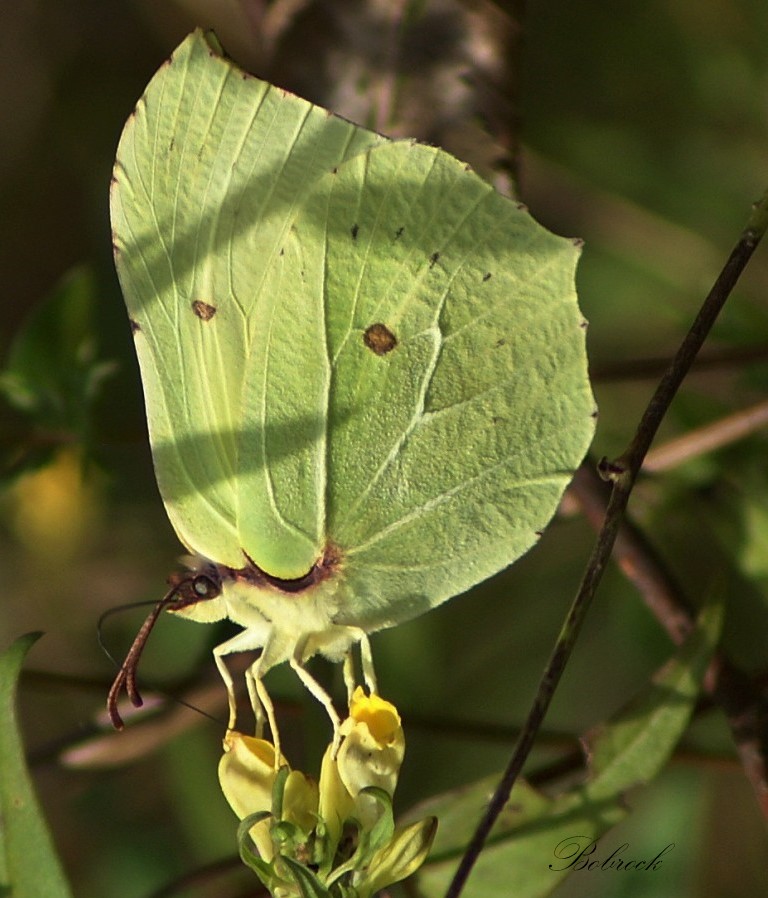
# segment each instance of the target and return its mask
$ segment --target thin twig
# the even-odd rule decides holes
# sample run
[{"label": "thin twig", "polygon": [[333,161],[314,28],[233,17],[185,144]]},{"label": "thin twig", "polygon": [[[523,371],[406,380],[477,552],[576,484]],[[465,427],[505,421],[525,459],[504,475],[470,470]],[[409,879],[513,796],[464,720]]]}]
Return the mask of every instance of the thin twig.
[{"label": "thin twig", "polygon": [[[768,817],[768,726],[763,682],[742,672],[722,651],[716,651],[704,679],[704,688],[723,712],[730,728],[743,770],[752,787],[764,816]],[[676,644],[681,644],[694,625],[694,611],[683,591],[643,533],[630,521],[624,520],[620,527],[612,555],[625,575],[637,588],[649,608]],[[570,487],[585,516],[598,529],[604,517],[607,501],[606,486],[589,465],[582,465]]]},{"label": "thin twig", "polygon": [[[624,574],[638,589],[652,613],[662,625],[674,643],[680,645],[691,631],[695,614],[695,610],[678,582],[640,530],[625,519],[620,526],[613,552],[613,558]],[[578,470],[569,488],[569,494],[594,529],[599,531],[605,518],[611,488],[598,475],[594,464],[587,460]]]},{"label": "thin twig", "polygon": [[768,226],[768,190],[754,208],[746,226],[677,352],[658,385],[641,419],[635,434],[627,450],[613,462],[602,461],[601,474],[613,483],[604,520],[578,591],[555,644],[524,727],[508,765],[447,890],[445,898],[458,898],[493,826],[507,803],[513,787],[529,754],[571,653],[592,599],[609,560],[632,489],[647,451],[677,391],[723,306]]},{"label": "thin twig", "polygon": [[[621,381],[634,381],[658,378],[663,374],[669,363],[668,357],[645,357],[598,363],[590,369],[592,383],[615,383]],[[702,352],[696,359],[691,371],[691,375],[726,369],[734,369],[749,363],[768,363],[768,344],[757,344],[749,346],[731,346]]]},{"label": "thin twig", "polygon": [[748,436],[768,425],[768,399],[728,415],[701,427],[696,428],[680,436],[670,440],[648,453],[643,464],[643,471],[654,473],[665,471],[691,459],[731,444]]}]

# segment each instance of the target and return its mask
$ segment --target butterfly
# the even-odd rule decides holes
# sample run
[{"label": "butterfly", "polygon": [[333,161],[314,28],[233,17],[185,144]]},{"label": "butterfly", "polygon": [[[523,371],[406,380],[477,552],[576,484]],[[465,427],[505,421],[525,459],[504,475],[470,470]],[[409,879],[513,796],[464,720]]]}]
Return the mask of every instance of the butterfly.
[{"label": "butterfly", "polygon": [[[234,652],[261,649],[245,678],[260,728],[265,714],[274,736],[278,730],[263,676],[286,660],[339,726],[331,699],[304,666],[315,653],[344,662],[348,689],[355,685],[350,650],[360,643],[366,684],[376,689],[367,634],[420,615],[504,568],[534,545],[594,435],[595,407],[587,373],[585,327],[573,285],[579,245],[541,228],[523,207],[498,193],[467,166],[439,148],[385,138],[241,71],[222,55],[214,36],[197,31],[186,39],[156,74],[127,122],[119,144],[110,191],[114,254],[141,369],[151,446],[159,490],[173,528],[195,560],[150,617],[147,630],[162,607],[203,623],[229,618],[243,629],[213,652],[229,695],[229,727],[236,725],[234,685],[223,658]],[[112,689],[111,708],[123,686],[134,700],[137,648]]]}]

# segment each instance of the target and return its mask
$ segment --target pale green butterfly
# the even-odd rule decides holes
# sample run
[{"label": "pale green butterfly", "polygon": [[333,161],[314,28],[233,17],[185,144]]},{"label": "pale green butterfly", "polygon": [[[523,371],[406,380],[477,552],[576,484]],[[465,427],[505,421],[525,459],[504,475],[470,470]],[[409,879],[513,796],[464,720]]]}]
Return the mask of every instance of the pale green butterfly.
[{"label": "pale green butterfly", "polygon": [[[595,409],[587,375],[584,327],[572,281],[579,248],[571,241],[553,236],[459,161],[438,148],[384,138],[244,73],[223,57],[214,37],[198,32],[187,38],[151,81],[120,139],[111,192],[115,257],[139,356],[156,474],[166,511],[181,541],[199,560],[191,574],[177,579],[163,606],[206,623],[228,617],[245,629],[213,652],[229,693],[230,729],[236,724],[233,682],[222,658],[236,651],[262,649],[246,678],[258,721],[264,709],[277,739],[273,708],[261,679],[271,667],[287,660],[339,726],[330,698],[303,667],[316,652],[344,663],[348,688],[353,684],[350,648],[360,642],[368,688],[375,688],[366,634],[412,618],[498,572],[529,549],[551,517],[593,434]],[[122,685],[139,702],[133,678],[139,644],[112,691],[111,708]]]}]

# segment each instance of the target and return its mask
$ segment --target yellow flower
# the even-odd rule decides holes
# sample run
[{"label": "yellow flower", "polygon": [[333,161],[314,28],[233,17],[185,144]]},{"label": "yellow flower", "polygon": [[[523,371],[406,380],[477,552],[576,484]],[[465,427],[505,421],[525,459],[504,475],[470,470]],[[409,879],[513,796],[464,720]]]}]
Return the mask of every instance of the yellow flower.
[{"label": "yellow flower", "polygon": [[354,800],[341,779],[334,753],[334,747],[331,743],[326,750],[322,759],[319,783],[319,816],[325,825],[329,842],[331,846],[330,854],[334,853],[341,837],[344,822],[351,817],[355,804]]},{"label": "yellow flower", "polygon": [[396,707],[374,694],[368,696],[358,687],[350,700],[350,714],[340,727],[341,744],[331,743],[323,757],[319,784],[302,772],[289,770],[284,757],[276,758],[273,744],[232,731],[227,733],[219,773],[222,790],[241,821],[256,813],[266,815],[248,831],[259,853],[257,858],[245,842],[240,846],[244,861],[255,871],[274,898],[300,898],[310,882],[318,893],[336,898],[353,894],[363,898],[411,874],[427,857],[435,829],[434,817],[397,831],[392,814],[392,799],[404,753],[404,734]]},{"label": "yellow flower", "polygon": [[336,758],[339,776],[355,804],[356,815],[364,826],[371,826],[379,816],[380,807],[371,796],[360,794],[363,789],[373,786],[383,789],[392,799],[405,752],[405,742],[400,717],[395,706],[376,695],[366,696],[359,686],[353,695],[350,705],[350,715],[341,725],[342,742]]},{"label": "yellow flower", "polygon": [[[272,812],[272,794],[278,767],[287,766],[285,759],[281,756],[279,765],[275,764],[275,748],[270,742],[252,737],[230,730],[226,735],[223,743],[224,751],[218,770],[220,785],[229,804],[240,819],[261,811]],[[272,859],[274,852],[270,833],[272,820],[266,819],[252,826],[250,833],[262,858],[267,861]]]},{"label": "yellow flower", "polygon": [[282,818],[294,824],[307,834],[311,833],[317,824],[318,812],[318,783],[312,778],[300,771],[291,771],[287,777],[283,794],[282,811]]}]

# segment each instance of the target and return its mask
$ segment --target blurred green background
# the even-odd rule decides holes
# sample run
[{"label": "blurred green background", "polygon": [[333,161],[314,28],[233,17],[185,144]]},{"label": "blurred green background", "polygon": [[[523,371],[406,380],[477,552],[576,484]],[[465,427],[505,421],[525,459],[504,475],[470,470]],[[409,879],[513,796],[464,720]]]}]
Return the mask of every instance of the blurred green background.
[{"label": "blurred green background", "polygon": [[[601,414],[594,454],[611,456],[625,447],[658,375],[654,361],[675,349],[768,178],[768,8],[758,0],[650,0],[642,4],[539,2],[418,2],[206,0],[20,0],[0,6],[0,281],[3,290],[0,347],[8,367],[16,336],[74,266],[88,267],[74,283],[76,312],[35,346],[42,379],[80,371],[49,409],[20,410],[18,395],[0,409],[5,488],[0,497],[1,643],[42,628],[21,693],[22,712],[40,794],[77,897],[143,898],[195,868],[233,854],[235,821],[218,790],[215,772],[223,729],[223,694],[208,652],[229,630],[163,620],[146,653],[141,679],[207,708],[216,720],[182,711],[168,729],[136,728],[65,767],[58,756],[92,735],[114,669],[97,644],[96,625],[101,613],[121,603],[157,599],[180,551],[156,490],[144,424],[140,380],[111,258],[107,194],[113,155],[123,123],[152,74],[186,33],[198,25],[213,27],[230,55],[250,69],[364,124],[441,143],[504,184],[510,170],[532,214],[552,230],[587,241],[578,278]],[[502,768],[585,562],[593,535],[580,516],[557,518],[535,551],[508,571],[423,618],[373,637],[381,690],[405,717],[408,752],[397,800],[399,808]],[[612,848],[627,840],[637,856],[651,854],[673,841],[677,848],[659,874],[576,873],[556,891],[557,898],[742,898],[764,894],[768,856],[765,828],[720,714],[699,714],[675,759],[655,784],[627,798],[635,813],[602,842]],[[717,575],[727,582],[726,650],[748,672],[768,671],[768,444],[760,430],[739,442],[640,483],[631,510],[695,603]],[[529,768],[533,770],[574,747],[575,738],[619,708],[673,651],[663,631],[617,569],[606,576]],[[739,284],[706,350],[725,359],[692,373],[664,426],[660,441],[764,399],[768,382],[768,257],[763,246]],[[314,769],[328,736],[327,719],[282,669],[267,680],[285,727],[286,753],[296,766]],[[228,878],[173,893],[192,896],[256,894],[254,880],[236,868]],[[126,650],[145,612],[138,609],[107,621],[104,641],[116,657]],[[339,673],[319,662],[312,669],[341,696]],[[635,362],[650,359],[650,375],[637,376]],[[56,340],[74,333],[58,357]]]}]

